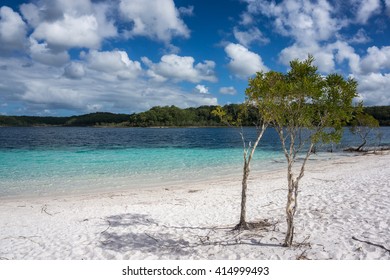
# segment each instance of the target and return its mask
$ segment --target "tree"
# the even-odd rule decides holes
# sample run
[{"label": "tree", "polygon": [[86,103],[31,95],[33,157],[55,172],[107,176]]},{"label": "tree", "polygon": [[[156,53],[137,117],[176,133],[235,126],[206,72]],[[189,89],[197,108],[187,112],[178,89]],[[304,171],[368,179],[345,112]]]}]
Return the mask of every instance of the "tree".
[{"label": "tree", "polygon": [[352,125],[350,129],[352,133],[359,136],[362,142],[361,143],[356,149],[353,150],[357,151],[362,151],[363,147],[367,144],[367,139],[368,135],[372,132],[372,130],[379,127],[379,121],[369,114],[363,112],[360,106],[356,115],[351,124]]},{"label": "tree", "polygon": [[[246,206],[247,198],[248,180],[250,173],[251,167],[251,163],[256,149],[262,137],[268,126],[267,122],[262,121],[261,115],[257,114],[259,117],[259,121],[255,123],[257,132],[257,137],[252,147],[251,141],[247,144],[242,127],[242,120],[247,117],[248,109],[251,106],[245,105],[247,106],[241,107],[239,111],[235,111],[234,114],[238,117],[234,117],[230,114],[229,114],[219,106],[212,112],[214,115],[219,116],[222,121],[227,124],[237,126],[242,128],[240,133],[242,141],[243,147],[243,160],[244,158],[242,183],[241,198],[240,218],[239,223],[235,226],[234,230],[248,230],[250,227],[246,219]],[[227,109],[232,109],[232,107],[227,107]]]},{"label": "tree", "polygon": [[[358,84],[352,79],[345,80],[342,76],[335,74],[324,76],[320,75],[313,64],[314,58],[310,56],[304,61],[293,60],[290,64],[291,69],[285,74],[273,71],[265,73],[260,71],[254,78],[249,80],[249,86],[246,91],[247,99],[258,108],[264,120],[275,128],[279,136],[283,152],[287,161],[287,171],[288,191],[286,209],[287,230],[284,245],[288,247],[292,246],[294,234],[294,217],[297,212],[299,183],[305,173],[305,166],[317,143],[339,142],[342,134],[343,125],[351,119],[353,111],[352,99],[357,96],[356,89]],[[302,161],[297,161],[300,154],[303,154]]]}]

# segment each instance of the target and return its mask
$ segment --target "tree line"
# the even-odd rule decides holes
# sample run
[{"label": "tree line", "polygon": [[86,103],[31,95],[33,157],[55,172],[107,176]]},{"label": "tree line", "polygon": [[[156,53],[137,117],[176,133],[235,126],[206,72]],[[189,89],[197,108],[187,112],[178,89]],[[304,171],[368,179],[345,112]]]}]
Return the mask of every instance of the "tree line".
[{"label": "tree line", "polygon": [[[119,127],[188,127],[192,126],[209,127],[225,126],[226,124],[218,117],[211,113],[218,107],[216,106],[201,106],[197,108],[191,108],[181,109],[175,106],[156,106],[145,112],[130,114],[117,114],[106,112],[99,112],[76,116],[65,117],[33,116],[0,116],[0,126],[96,126]],[[364,112],[372,116],[379,121],[380,126],[390,126],[390,106],[376,106],[374,107],[365,107]],[[243,126],[252,126],[257,123],[258,116],[255,109],[253,108],[248,110],[242,118],[241,122]],[[231,119],[237,119],[241,110],[241,105],[235,104],[222,106],[223,109]]]}]

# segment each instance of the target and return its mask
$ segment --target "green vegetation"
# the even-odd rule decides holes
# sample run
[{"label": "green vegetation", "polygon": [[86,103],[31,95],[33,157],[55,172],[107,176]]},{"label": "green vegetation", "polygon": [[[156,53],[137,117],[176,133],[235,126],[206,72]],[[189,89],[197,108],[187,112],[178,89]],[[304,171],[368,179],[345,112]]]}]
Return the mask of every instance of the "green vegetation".
[{"label": "green vegetation", "polygon": [[[171,126],[176,127],[201,126],[224,126],[226,125],[219,117],[212,114],[212,111],[216,109],[216,106],[203,106],[196,108],[181,109],[174,106],[168,106],[162,107],[156,106],[145,112],[134,114],[116,114],[104,112],[99,112],[77,116],[65,117],[49,117],[27,116],[0,116],[0,126],[96,126],[119,127],[167,127]],[[381,126],[390,126],[390,106],[381,106],[377,107],[368,107],[363,110],[378,120]],[[258,122],[258,115],[253,108],[249,108],[240,123],[244,126],[252,126]],[[222,106],[224,111],[235,120],[239,118],[240,105],[236,104]]]},{"label": "green vegetation", "polygon": [[355,115],[354,118],[351,123],[350,130],[352,133],[360,137],[361,141],[361,143],[356,149],[352,149],[352,150],[357,151],[363,151],[363,147],[367,144],[367,138],[368,136],[371,132],[379,127],[379,121],[372,116],[373,115],[368,114],[365,112],[360,108],[358,108],[358,110]]},{"label": "green vegetation", "polygon": [[379,121],[379,125],[382,126],[390,126],[390,106],[375,106],[373,107],[366,107],[364,108],[364,112],[372,116],[377,120]]},{"label": "green vegetation", "polygon": [[[353,100],[357,95],[357,82],[352,79],[345,80],[340,74],[331,74],[324,76],[317,72],[317,67],[313,65],[314,58],[310,56],[304,61],[293,60],[290,64],[291,69],[286,74],[273,71],[257,73],[256,77],[250,80],[246,93],[249,103],[258,108],[264,122],[268,123],[275,129],[279,136],[283,152],[287,161],[287,174],[288,188],[286,211],[287,229],[284,246],[291,247],[293,243],[294,229],[294,219],[297,209],[298,203],[299,183],[305,172],[305,166],[317,143],[340,142],[343,128],[352,119],[354,111]],[[303,157],[299,161],[300,153]]]}]

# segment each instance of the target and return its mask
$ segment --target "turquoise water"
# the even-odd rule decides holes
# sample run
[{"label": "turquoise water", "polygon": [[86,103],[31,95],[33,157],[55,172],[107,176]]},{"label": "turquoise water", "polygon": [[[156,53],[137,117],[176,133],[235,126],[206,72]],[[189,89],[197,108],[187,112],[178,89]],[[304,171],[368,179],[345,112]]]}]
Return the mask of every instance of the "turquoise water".
[{"label": "turquoise water", "polygon": [[[125,149],[83,150],[30,150],[4,151],[0,152],[0,176],[1,180],[0,187],[0,195],[5,196],[12,196],[22,194],[29,195],[40,194],[80,192],[92,189],[110,190],[148,186],[177,184],[179,181],[188,183],[220,178],[240,174],[242,162],[242,149],[237,148],[223,149],[205,149],[197,148],[193,149],[175,148],[127,148]],[[263,165],[281,156],[276,152],[269,152],[258,153],[255,160],[257,167],[262,161]]]},{"label": "turquoise water", "polygon": [[[220,128],[176,129],[106,129],[84,128],[0,128],[0,197],[48,195],[62,193],[79,193],[99,190],[108,191],[142,187],[167,186],[228,178],[233,178],[239,181],[242,172],[243,154],[241,138],[237,129]],[[265,134],[260,148],[256,152],[252,169],[266,171],[284,166],[284,159],[279,149],[279,141],[272,129]],[[248,141],[256,136],[254,129],[248,129],[244,131]],[[382,139],[388,140],[390,130],[385,130]],[[352,138],[347,136],[341,145],[348,145]]]}]

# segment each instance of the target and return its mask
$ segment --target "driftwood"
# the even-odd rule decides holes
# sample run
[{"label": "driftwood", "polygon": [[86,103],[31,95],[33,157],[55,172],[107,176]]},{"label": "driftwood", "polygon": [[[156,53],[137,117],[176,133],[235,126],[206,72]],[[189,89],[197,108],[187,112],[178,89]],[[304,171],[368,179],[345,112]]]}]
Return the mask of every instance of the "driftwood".
[{"label": "driftwood", "polygon": [[383,249],[389,253],[390,253],[390,250],[385,247],[382,245],[373,243],[369,241],[361,240],[353,236],[352,239],[356,241],[362,242],[370,245],[378,247],[382,249]]}]

